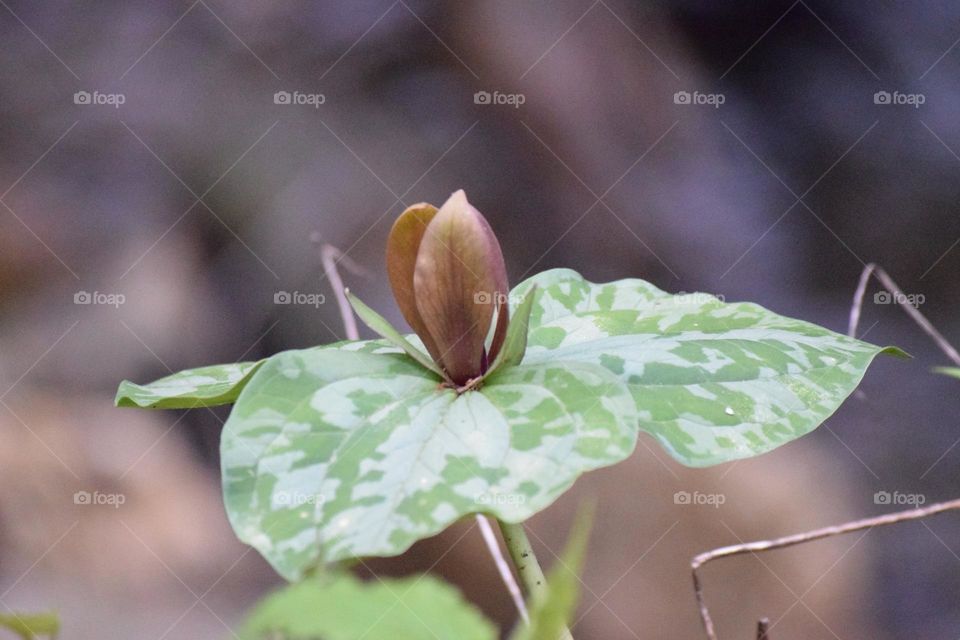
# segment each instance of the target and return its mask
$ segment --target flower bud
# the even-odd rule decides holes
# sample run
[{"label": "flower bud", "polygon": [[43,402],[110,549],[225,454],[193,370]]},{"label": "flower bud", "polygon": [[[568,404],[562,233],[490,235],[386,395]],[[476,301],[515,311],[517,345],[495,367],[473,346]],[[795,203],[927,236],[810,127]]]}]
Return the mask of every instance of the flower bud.
[{"label": "flower bud", "polygon": [[[483,374],[502,344],[508,322],[508,308],[505,303],[508,287],[505,265],[499,244],[487,221],[467,200],[461,189],[453,194],[439,210],[429,204],[418,204],[407,209],[394,224],[387,245],[387,264],[394,295],[406,320],[421,339],[432,357],[455,384],[462,385]],[[495,313],[499,319],[488,352],[486,342]]]}]

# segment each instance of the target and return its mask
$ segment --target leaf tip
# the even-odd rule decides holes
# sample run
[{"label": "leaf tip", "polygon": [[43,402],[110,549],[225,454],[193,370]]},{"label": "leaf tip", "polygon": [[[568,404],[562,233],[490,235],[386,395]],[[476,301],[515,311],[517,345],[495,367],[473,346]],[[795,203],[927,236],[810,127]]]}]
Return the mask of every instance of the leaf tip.
[{"label": "leaf tip", "polygon": [[910,360],[914,357],[909,353],[896,346],[886,346],[881,349],[880,353],[892,356],[901,359]]},{"label": "leaf tip", "polygon": [[127,380],[122,380],[118,387],[117,391],[114,398],[114,406],[123,408],[139,406],[131,399],[130,388],[135,384]]}]

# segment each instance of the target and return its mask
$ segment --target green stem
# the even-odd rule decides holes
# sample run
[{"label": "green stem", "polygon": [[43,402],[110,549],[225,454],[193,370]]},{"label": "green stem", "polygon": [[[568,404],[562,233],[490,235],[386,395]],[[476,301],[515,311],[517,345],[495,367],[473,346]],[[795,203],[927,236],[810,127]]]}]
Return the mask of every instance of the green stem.
[{"label": "green stem", "polygon": [[[529,539],[522,524],[512,524],[497,520],[509,554],[515,566],[521,582],[525,588],[529,597],[540,599],[546,595],[546,579],[542,568],[539,563]],[[568,629],[564,628],[563,632],[558,640],[573,640],[573,636]]]}]

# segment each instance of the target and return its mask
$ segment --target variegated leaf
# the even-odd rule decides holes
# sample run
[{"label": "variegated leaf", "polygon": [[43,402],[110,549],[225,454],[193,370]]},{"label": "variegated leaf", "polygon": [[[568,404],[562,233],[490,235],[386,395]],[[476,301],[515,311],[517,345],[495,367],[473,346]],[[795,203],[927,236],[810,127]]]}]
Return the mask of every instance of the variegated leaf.
[{"label": "variegated leaf", "polygon": [[429,575],[401,579],[383,578],[364,583],[346,572],[316,576],[297,584],[288,586],[269,596],[255,608],[240,632],[240,640],[317,640],[415,640],[424,639],[495,640],[498,635],[492,623],[460,595],[455,588]]},{"label": "variegated leaf", "polygon": [[572,270],[558,269],[540,273],[517,286],[510,299],[519,301],[534,284],[537,288],[524,365],[574,362],[600,364],[628,384],[639,410],[639,427],[654,436],[674,458],[689,466],[706,466],[767,452],[813,430],[833,413],[858,384],[873,358],[881,352],[903,354],[898,349],[883,349],[803,321],[783,317],[753,303],[728,304],[706,294],[670,295],[637,278],[595,285]]},{"label": "variegated leaf", "polygon": [[434,534],[464,515],[483,511],[510,522],[521,522],[550,504],[584,472],[627,458],[635,445],[637,409],[624,383],[604,368],[591,363],[533,364],[501,369],[491,376],[481,389],[458,394],[405,355],[316,349],[280,353],[267,361],[244,389],[222,433],[221,454],[226,507],[238,537],[257,548],[283,576],[294,581],[317,564],[355,557],[399,555],[415,541]]},{"label": "variegated leaf", "polygon": [[121,382],[115,400],[115,406],[168,409],[179,409],[217,406],[234,402],[245,384],[263,361],[215,365],[181,371],[142,386],[126,380]]},{"label": "variegated leaf", "polygon": [[[235,402],[243,388],[264,360],[252,362],[242,362],[208,366],[185,370],[143,385],[124,380],[119,386],[115,399],[115,406],[161,409],[185,409],[218,406]],[[315,348],[366,352],[371,353],[394,353],[399,351],[388,340],[366,340],[362,341],[343,341]],[[416,335],[406,337],[417,348],[422,348],[422,343]]]}]

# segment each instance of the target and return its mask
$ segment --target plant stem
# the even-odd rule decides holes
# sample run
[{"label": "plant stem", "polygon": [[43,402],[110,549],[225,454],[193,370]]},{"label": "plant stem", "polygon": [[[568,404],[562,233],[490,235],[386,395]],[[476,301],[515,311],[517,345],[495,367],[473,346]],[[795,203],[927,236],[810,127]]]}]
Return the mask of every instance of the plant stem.
[{"label": "plant stem", "polygon": [[[546,595],[546,579],[542,568],[537,559],[532,546],[526,533],[523,524],[511,524],[498,520],[499,525],[509,554],[517,570],[520,580],[526,589],[529,597],[540,599]],[[573,636],[568,629],[564,628],[563,632],[558,640],[573,640]]]},{"label": "plant stem", "polygon": [[[334,246],[324,243],[321,247],[321,258],[325,275],[329,279],[337,301],[347,339],[359,340],[359,333],[353,311],[346,296],[342,279],[338,270],[338,263],[343,262],[348,269],[355,273],[363,273],[363,269]],[[528,611],[519,587],[506,560],[490,525],[485,516],[477,513],[476,517],[482,536],[501,577],[525,624],[529,624]],[[315,243],[319,239],[314,237]],[[525,537],[521,527],[521,534]]]}]

